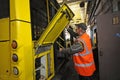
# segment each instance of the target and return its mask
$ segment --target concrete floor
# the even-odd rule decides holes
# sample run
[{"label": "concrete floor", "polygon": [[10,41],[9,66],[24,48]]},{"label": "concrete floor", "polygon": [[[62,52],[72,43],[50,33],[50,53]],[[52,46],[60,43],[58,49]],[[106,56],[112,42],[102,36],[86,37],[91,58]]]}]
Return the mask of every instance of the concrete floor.
[{"label": "concrete floor", "polygon": [[[79,80],[77,72],[75,71],[72,59],[68,59],[70,60],[66,62],[59,71],[59,72],[56,73],[54,78],[51,80]],[[99,55],[95,54],[94,57],[97,70],[96,71],[94,75],[94,79],[92,80],[99,80],[99,79],[98,72],[99,74],[98,67],[98,57],[97,56]],[[95,51],[92,52],[97,53],[96,49]]]},{"label": "concrete floor", "polygon": [[58,73],[56,73],[55,77],[51,80],[79,80],[78,77],[78,75],[74,69],[73,63],[71,59],[70,61],[69,61],[66,63],[65,64],[60,70]]},{"label": "concrete floor", "polygon": [[[57,73],[56,74],[54,78],[51,80],[79,80],[78,74],[77,73],[74,69],[74,67],[72,61],[70,61],[65,65],[67,66],[65,66]],[[98,71],[96,71],[94,75],[94,79],[92,80],[99,80],[98,77]]]}]

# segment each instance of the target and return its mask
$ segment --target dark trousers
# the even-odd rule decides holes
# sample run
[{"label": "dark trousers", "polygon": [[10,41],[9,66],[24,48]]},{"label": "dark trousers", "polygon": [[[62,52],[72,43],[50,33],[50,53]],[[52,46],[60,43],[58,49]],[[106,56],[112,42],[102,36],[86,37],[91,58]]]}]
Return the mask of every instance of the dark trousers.
[{"label": "dark trousers", "polygon": [[93,76],[80,76],[79,74],[79,80],[94,80]]}]

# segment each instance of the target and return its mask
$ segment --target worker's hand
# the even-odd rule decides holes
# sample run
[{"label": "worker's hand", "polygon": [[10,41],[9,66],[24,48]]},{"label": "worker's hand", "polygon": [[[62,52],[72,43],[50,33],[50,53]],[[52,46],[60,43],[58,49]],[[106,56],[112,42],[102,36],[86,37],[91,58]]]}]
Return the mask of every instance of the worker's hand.
[{"label": "worker's hand", "polygon": [[57,57],[60,58],[65,58],[65,54],[63,52],[62,54],[63,48],[59,48],[59,52],[57,53]]},{"label": "worker's hand", "polygon": [[65,28],[68,29],[70,27],[68,26]]},{"label": "worker's hand", "polygon": [[74,43],[78,43],[78,39],[76,38],[72,39],[74,40]]},{"label": "worker's hand", "polygon": [[63,49],[64,48],[59,48],[60,53]]}]

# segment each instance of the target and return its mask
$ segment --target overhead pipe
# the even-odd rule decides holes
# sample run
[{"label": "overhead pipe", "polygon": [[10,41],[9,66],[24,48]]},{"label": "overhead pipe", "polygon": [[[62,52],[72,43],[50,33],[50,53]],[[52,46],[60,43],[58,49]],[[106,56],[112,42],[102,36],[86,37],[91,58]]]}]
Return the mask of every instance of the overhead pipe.
[{"label": "overhead pipe", "polygon": [[85,2],[82,2],[79,4],[80,8],[80,14],[82,22],[86,21],[85,20]]},{"label": "overhead pipe", "polygon": [[92,10],[92,11],[89,18],[88,23],[90,23],[90,21],[94,15],[97,9],[98,8],[101,1],[102,0],[99,0],[97,4],[96,5],[96,0],[95,2],[93,7],[94,7]]}]

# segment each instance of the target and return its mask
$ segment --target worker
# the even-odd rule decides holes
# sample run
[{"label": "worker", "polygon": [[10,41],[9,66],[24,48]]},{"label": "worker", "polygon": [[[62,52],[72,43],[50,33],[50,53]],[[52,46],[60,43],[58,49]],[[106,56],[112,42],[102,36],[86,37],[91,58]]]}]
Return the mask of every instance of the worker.
[{"label": "worker", "polygon": [[70,48],[64,49],[60,49],[60,53],[68,56],[69,55],[73,55],[73,60],[75,69],[79,75],[79,80],[93,80],[93,79],[92,77],[96,69],[93,56],[92,48],[90,38],[88,34],[86,32],[87,26],[83,23],[79,23],[81,24],[76,24],[76,33],[79,35],[74,45],[73,44]]}]

